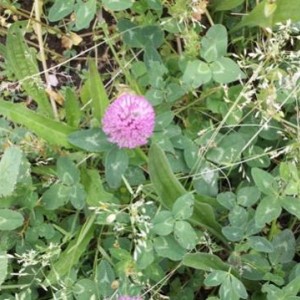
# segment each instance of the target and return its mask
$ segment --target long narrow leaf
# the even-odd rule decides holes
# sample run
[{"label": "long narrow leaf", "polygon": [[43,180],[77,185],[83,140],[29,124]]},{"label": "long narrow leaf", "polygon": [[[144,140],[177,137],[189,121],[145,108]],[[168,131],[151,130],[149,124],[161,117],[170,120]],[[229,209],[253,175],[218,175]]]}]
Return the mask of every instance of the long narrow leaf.
[{"label": "long narrow leaf", "polygon": [[46,92],[42,82],[40,76],[36,76],[39,72],[38,66],[35,55],[27,45],[24,39],[22,32],[20,28],[21,22],[17,22],[10,26],[8,32],[6,46],[6,58],[9,65],[18,80],[20,80],[23,88],[30,97],[38,104],[38,108],[43,114],[47,115],[51,114],[51,106]]},{"label": "long narrow leaf", "polygon": [[95,64],[91,61],[89,63],[89,76],[88,80],[89,84],[89,89],[90,95],[92,99],[92,103],[93,113],[94,117],[100,120],[103,116],[107,106],[109,105],[109,100],[104,87],[102,80],[98,71]]},{"label": "long narrow leaf", "polygon": [[72,147],[67,140],[67,136],[75,130],[66,124],[58,122],[48,118],[28,109],[22,104],[16,104],[5,101],[0,98],[0,113],[8,119],[14,122],[22,125],[31,131],[51,144],[56,145],[62,146],[68,148]]}]

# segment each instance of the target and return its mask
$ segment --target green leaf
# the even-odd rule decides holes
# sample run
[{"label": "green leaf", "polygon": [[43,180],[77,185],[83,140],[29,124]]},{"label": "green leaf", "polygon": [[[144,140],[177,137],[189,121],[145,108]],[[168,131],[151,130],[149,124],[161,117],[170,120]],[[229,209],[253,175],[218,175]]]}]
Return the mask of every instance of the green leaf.
[{"label": "green leaf", "polygon": [[79,182],[80,180],[80,173],[73,161],[67,157],[59,157],[57,161],[57,174],[61,182],[65,185],[69,185],[69,186]]},{"label": "green leaf", "polygon": [[48,18],[50,22],[55,22],[61,20],[68,15],[73,11],[74,7],[75,0],[55,0],[49,11]]},{"label": "green leaf", "polygon": [[233,209],[234,206],[235,208],[236,202],[236,195],[234,193],[230,192],[222,192],[224,193],[219,193],[217,196],[217,200],[221,205],[229,210]]},{"label": "green leaf", "polygon": [[138,266],[141,270],[143,270],[150,266],[153,262],[155,258],[154,252],[153,245],[151,241],[146,241],[145,243],[145,247],[139,247],[141,251],[138,252],[137,256],[137,260],[136,262]]},{"label": "green leaf", "polygon": [[239,279],[232,275],[230,276],[231,280],[231,283],[233,291],[241,298],[244,299],[248,299],[248,295],[246,289],[244,285]]},{"label": "green leaf", "polygon": [[64,123],[55,121],[51,119],[38,114],[28,109],[22,104],[18,104],[10,103],[0,99],[0,108],[1,114],[10,120],[14,122],[22,125],[49,143],[54,145],[58,145],[67,148],[71,148],[71,146],[68,142],[67,139],[68,134],[69,134],[75,130]]},{"label": "green leaf", "polygon": [[233,207],[233,208],[229,213],[228,218],[230,222],[231,225],[241,228],[244,228],[248,219],[248,211],[242,207],[238,205],[237,205]]},{"label": "green leaf", "polygon": [[172,209],[173,205],[178,198],[186,193],[184,188],[175,176],[172,171],[168,162],[167,158],[165,154],[160,147],[156,144],[152,144],[149,151],[149,165],[148,167],[151,181],[157,194],[158,194],[160,202],[167,208]]},{"label": "green leaf", "polygon": [[80,30],[88,27],[90,23],[93,19],[95,17],[96,11],[96,0],[87,0],[89,1],[82,2],[75,6],[75,16],[76,14],[75,26],[76,30]]},{"label": "green leaf", "polygon": [[70,192],[70,201],[74,208],[78,210],[82,209],[84,206],[85,205],[86,193],[82,185],[81,184],[77,184],[73,186],[72,185]]},{"label": "green leaf", "polygon": [[96,280],[98,287],[98,291],[100,295],[104,297],[108,297],[112,295],[114,291],[111,286],[114,279],[115,279],[115,274],[112,266],[105,260],[103,258],[97,267]]},{"label": "green leaf", "polygon": [[255,216],[255,222],[258,227],[262,227],[267,223],[269,223],[274,220],[278,218],[282,211],[281,206],[278,199],[276,197],[272,196],[266,196],[261,200],[256,209]]},{"label": "green leaf", "polygon": [[163,257],[168,258],[173,261],[179,261],[182,259],[186,252],[184,248],[182,248],[172,236],[167,236],[165,237],[160,237],[154,238],[154,246],[155,250],[159,256]]},{"label": "green leaf", "polygon": [[90,279],[85,278],[83,279],[78,280],[72,288],[72,290],[74,294],[76,300],[86,300],[95,299],[95,298],[97,294],[95,282]]},{"label": "green leaf", "polygon": [[300,21],[300,16],[298,12],[300,8],[300,4],[298,0],[292,0],[288,1],[284,0],[278,0],[275,2],[269,2],[269,0],[264,0],[256,6],[250,13],[243,17],[242,21],[235,26],[234,29],[235,30],[245,26],[249,26],[272,27],[277,23],[282,22],[289,20],[296,22]]},{"label": "green leaf", "polygon": [[250,207],[256,203],[260,197],[261,194],[257,187],[244,187],[240,189],[239,189],[237,193],[237,203],[245,207]]},{"label": "green leaf", "polygon": [[115,1],[107,0],[103,0],[103,5],[105,9],[113,11],[119,11],[127,9],[131,7],[133,7],[132,6],[134,2],[133,0],[113,0]]},{"label": "green leaf", "polygon": [[164,40],[164,34],[160,27],[156,25],[147,25],[142,27],[138,26],[130,21],[126,19],[122,19],[117,23],[118,28],[123,34],[123,39],[126,44],[130,47],[135,48],[157,48],[161,46]]},{"label": "green leaf", "polygon": [[287,196],[283,197],[280,197],[279,200],[282,207],[291,214],[295,216],[299,219],[300,219],[300,198],[296,198]]},{"label": "green leaf", "polygon": [[278,184],[273,176],[269,173],[260,169],[256,168],[252,168],[251,170],[251,174],[256,185],[259,190],[266,195],[275,196],[278,194]]},{"label": "green leaf", "polygon": [[217,11],[223,11],[230,10],[242,4],[245,0],[213,0],[212,3],[212,5],[216,12]]},{"label": "green leaf", "polygon": [[253,236],[248,238],[248,242],[252,249],[259,252],[270,253],[274,251],[274,248],[271,242],[269,242],[266,238],[258,236]]},{"label": "green leaf", "polygon": [[218,184],[219,174],[217,168],[212,164],[208,162],[204,161],[199,167],[195,173],[193,177],[193,186],[198,194],[203,195],[210,196],[212,197],[217,196],[219,187]]},{"label": "green leaf", "polygon": [[194,207],[194,196],[190,193],[188,193],[178,198],[175,202],[172,208],[172,213],[175,219],[178,220],[184,220],[189,218],[192,216]]},{"label": "green leaf", "polygon": [[153,219],[152,223],[153,223],[152,231],[157,234],[163,236],[170,234],[173,230],[175,221],[171,212],[167,211],[160,211]]},{"label": "green leaf", "polygon": [[1,159],[0,164],[0,197],[4,197],[8,196],[12,194],[15,188],[20,170],[22,159],[22,153],[20,149],[16,147],[10,147],[5,150],[5,151]]},{"label": "green leaf", "polygon": [[123,149],[113,148],[115,149],[110,150],[107,155],[105,161],[105,177],[108,184],[111,188],[117,188],[121,185],[122,177],[128,167],[129,159],[127,154],[125,150]]},{"label": "green leaf", "polygon": [[42,198],[42,202],[44,206],[47,210],[54,210],[64,205],[69,202],[71,196],[71,192],[72,188],[68,186],[66,186],[62,184],[57,183],[53,185],[43,194]]},{"label": "green leaf", "polygon": [[112,198],[113,198],[113,194],[109,193],[104,189],[101,178],[99,174],[98,170],[94,169],[88,170],[90,169],[83,169],[81,173],[82,177],[82,182],[84,186],[87,193],[87,198],[86,200],[88,205],[92,206],[96,206],[100,204],[98,203],[105,202],[103,203],[111,202]]},{"label": "green leaf", "polygon": [[194,249],[198,241],[198,237],[195,231],[191,225],[188,222],[184,221],[177,221],[175,222],[174,231],[174,236],[178,243],[184,248],[188,250],[190,250]]},{"label": "green leaf", "polygon": [[199,87],[204,84],[209,82],[211,80],[212,76],[211,70],[208,65],[208,64],[199,60],[195,60],[193,61],[189,61],[187,64],[183,74],[182,79],[183,84],[187,86],[187,88],[192,90]]},{"label": "green leaf", "polygon": [[232,133],[227,136],[223,137],[219,143],[218,141],[217,147],[214,148],[210,150],[207,154],[207,159],[213,161],[213,162],[226,165],[236,161],[241,157],[241,153],[243,149],[246,144],[246,142],[242,135],[238,133]]},{"label": "green leaf", "polygon": [[65,99],[64,104],[66,116],[67,124],[72,127],[77,128],[79,125],[81,117],[81,112],[80,108],[79,101],[74,90],[72,88],[68,87],[67,87],[65,91]]},{"label": "green leaf", "polygon": [[224,235],[228,240],[236,242],[242,240],[244,236],[244,232],[243,228],[238,227],[234,226],[225,226],[222,228],[222,232]]},{"label": "green leaf", "polygon": [[220,270],[224,271],[228,271],[230,268],[230,266],[224,262],[217,256],[213,254],[206,253],[202,253],[198,252],[199,253],[189,253],[185,255],[182,261],[183,265],[196,269],[206,271]]},{"label": "green leaf", "polygon": [[0,276],[0,288],[3,283],[4,282],[7,275],[8,263],[8,257],[6,252],[2,251],[0,251],[0,271],[1,269]]},{"label": "green leaf", "polygon": [[289,229],[285,229],[275,236],[272,242],[273,246],[276,251],[273,252],[269,254],[269,258],[272,264],[275,265],[279,263],[291,263],[295,255],[296,247],[296,243],[295,238],[293,232]]},{"label": "green leaf", "polygon": [[206,34],[201,40],[201,48],[200,53],[201,57],[207,61],[208,62],[212,62],[217,60],[225,55],[226,55],[228,41],[227,32],[226,28],[222,25],[221,24],[217,24],[210,27]]},{"label": "green leaf", "polygon": [[78,232],[73,240],[70,241],[67,247],[60,255],[58,260],[51,265],[51,270],[47,275],[43,285],[47,286],[52,285],[59,281],[66,275],[71,271],[72,267],[77,264],[81,256],[85,253],[89,243],[93,236],[95,228],[94,229],[93,223],[95,219],[95,215],[91,215],[86,221],[85,223]]},{"label": "green leaf", "polygon": [[0,230],[13,230],[23,225],[24,219],[23,215],[20,213],[16,211],[8,209],[0,209]]},{"label": "green leaf", "polygon": [[208,286],[217,286],[222,284],[225,280],[228,275],[228,272],[223,271],[219,270],[214,270],[206,277],[204,283]]},{"label": "green leaf", "polygon": [[210,67],[211,67],[212,76],[214,81],[218,83],[227,84],[236,81],[236,80],[245,78],[245,75],[241,70],[237,63],[236,63],[231,59],[224,57],[222,57],[212,63]]},{"label": "green leaf", "polygon": [[10,67],[16,77],[21,83],[23,88],[26,92],[28,96],[32,97],[38,105],[38,109],[45,115],[51,115],[51,106],[46,92],[45,91],[45,87],[39,75],[37,75],[39,72],[37,61],[35,55],[27,45],[24,40],[22,32],[20,28],[22,24],[21,22],[14,22],[10,27],[8,31],[6,43],[7,55],[7,60]]},{"label": "green leaf", "polygon": [[109,100],[102,80],[95,64],[91,59],[89,62],[89,75],[88,79],[90,95],[92,99],[92,102],[93,116],[100,121],[102,118],[108,105],[109,105]]},{"label": "green leaf", "polygon": [[68,136],[68,139],[69,143],[79,148],[89,152],[102,152],[110,150],[113,146],[110,142],[107,141],[107,138],[103,131],[99,128],[92,128],[90,129],[77,131],[72,133]]}]

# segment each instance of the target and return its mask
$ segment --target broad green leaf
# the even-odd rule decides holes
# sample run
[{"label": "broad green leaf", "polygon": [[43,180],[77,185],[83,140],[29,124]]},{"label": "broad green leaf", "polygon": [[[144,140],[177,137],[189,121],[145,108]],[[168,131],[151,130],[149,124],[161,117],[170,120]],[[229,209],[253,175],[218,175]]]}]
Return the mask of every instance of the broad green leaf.
[{"label": "broad green leaf", "polygon": [[38,105],[38,110],[46,115],[51,115],[51,106],[46,92],[45,91],[45,87],[39,75],[38,76],[39,71],[37,61],[35,56],[36,54],[29,48],[25,42],[22,32],[20,28],[23,23],[19,22],[14,22],[10,27],[8,31],[6,44],[7,52],[7,60],[10,67],[16,77],[21,83],[23,88],[29,96],[33,98]]},{"label": "broad green leaf", "polygon": [[89,62],[89,76],[88,80],[89,86],[89,90],[92,101],[93,116],[100,121],[102,118],[108,105],[109,105],[109,100],[102,80],[95,64],[91,59]]},{"label": "broad green leaf", "polygon": [[22,214],[16,211],[9,209],[0,209],[0,230],[13,230],[21,226],[22,226],[23,222],[24,222],[24,218]]},{"label": "broad green leaf", "polygon": [[134,1],[132,0],[113,0],[115,1],[107,0],[103,0],[103,5],[105,9],[113,11],[119,11],[124,10],[129,8],[133,5]]},{"label": "broad green leaf", "polygon": [[172,208],[172,213],[175,219],[178,220],[184,220],[189,218],[192,216],[194,207],[194,201],[195,203],[194,196],[190,193],[188,193],[184,195],[179,197],[175,202]]},{"label": "broad green leaf", "polygon": [[207,154],[206,158],[211,161],[221,164],[226,165],[236,161],[241,157],[241,152],[246,144],[246,142],[242,135],[238,133],[233,133],[226,136],[225,136],[218,142],[216,147],[211,149]]},{"label": "broad green leaf", "polygon": [[290,1],[282,0],[278,0],[275,2],[271,2],[268,0],[264,0],[257,5],[250,13],[243,17],[242,21],[233,29],[236,30],[240,28],[245,26],[249,26],[272,27],[277,23],[282,22],[289,20],[296,22],[300,21],[299,8],[300,10],[300,2],[297,0],[288,0]]},{"label": "broad green leaf", "polygon": [[220,287],[219,292],[220,299],[225,300],[239,300],[240,298],[237,294],[233,288],[232,283],[230,276],[227,276],[224,281]]},{"label": "broad green leaf", "polygon": [[209,271],[218,270],[227,271],[230,269],[230,265],[229,265],[224,262],[217,256],[213,254],[206,253],[202,253],[198,252],[199,253],[189,253],[185,255],[182,261],[183,265],[196,269],[205,271]]},{"label": "broad green leaf", "polygon": [[283,208],[291,214],[295,216],[299,219],[300,219],[300,198],[293,197],[287,196],[283,197],[280,197],[280,203]]},{"label": "broad green leaf", "polygon": [[248,238],[248,242],[252,249],[259,252],[270,253],[274,251],[274,248],[271,242],[266,239],[266,238],[258,236],[253,236]]},{"label": "broad green leaf", "polygon": [[199,60],[195,60],[193,61],[189,61],[187,64],[183,74],[182,79],[183,84],[188,87],[187,88],[192,90],[199,87],[204,84],[209,82],[210,81],[212,77],[212,73],[210,68],[209,68],[208,64]]},{"label": "broad green leaf", "polygon": [[285,229],[275,236],[272,242],[275,251],[269,254],[269,258],[272,264],[275,265],[279,263],[291,263],[295,255],[296,249],[296,243],[295,238],[293,232],[289,229]]},{"label": "broad green leaf", "polygon": [[231,280],[232,288],[239,297],[243,299],[248,299],[248,295],[246,289],[244,285],[239,279],[232,275],[230,275]]},{"label": "broad green leaf", "polygon": [[101,296],[106,297],[111,296],[114,292],[111,286],[114,279],[115,279],[115,275],[113,267],[105,260],[103,258],[97,267],[96,280],[98,288],[98,291]]},{"label": "broad green leaf", "polygon": [[241,70],[237,63],[235,63],[232,59],[224,57],[222,57],[213,62],[210,67],[211,68],[212,76],[213,80],[217,82],[218,83],[227,84],[235,81],[239,79],[245,78],[245,75]]},{"label": "broad green leaf", "polygon": [[202,36],[201,43],[200,54],[202,58],[206,60],[208,63],[213,62],[226,55],[228,41],[227,32],[226,28],[222,25],[221,24],[217,24],[212,26],[211,26],[207,32],[203,38]]},{"label": "broad green leaf", "polygon": [[153,245],[151,241],[146,241],[145,243],[145,247],[139,247],[141,251],[140,250],[137,254],[137,260],[136,262],[139,268],[143,270],[150,266],[153,262],[155,258],[154,252]]},{"label": "broad green leaf", "polygon": [[79,4],[75,6],[75,16],[76,14],[75,26],[76,30],[80,30],[88,27],[90,23],[93,19],[95,17],[96,11],[96,0],[86,0],[88,1],[77,3]]},{"label": "broad green leaf", "polygon": [[22,125],[31,131],[35,133],[38,137],[42,138],[49,143],[54,145],[58,145],[67,148],[71,148],[71,145],[67,142],[67,135],[74,131],[74,129],[65,124],[61,122],[54,121],[54,120],[41,115],[28,109],[22,104],[16,104],[4,101],[0,99],[0,108],[1,114],[5,116],[9,120]]},{"label": "broad green leaf", "polygon": [[64,104],[66,116],[67,124],[72,127],[77,128],[79,125],[81,117],[82,112],[81,114],[80,108],[79,101],[74,90],[69,87],[67,87],[65,91],[65,99]]},{"label": "broad green leaf", "polygon": [[256,203],[260,197],[261,194],[257,187],[253,186],[254,187],[244,187],[238,190],[237,195],[237,203],[245,207],[250,207]]},{"label": "broad green leaf", "polygon": [[72,188],[70,186],[66,186],[62,184],[58,183],[55,184],[54,184],[43,194],[42,198],[42,202],[45,208],[49,210],[54,210],[60,207],[65,205],[70,200]]},{"label": "broad green leaf", "polygon": [[242,4],[245,0],[213,0],[212,3],[212,5],[215,11],[221,11],[230,10]]},{"label": "broad green leaf", "polygon": [[196,245],[198,240],[198,236],[193,228],[188,222],[184,221],[177,221],[175,222],[174,231],[174,236],[178,243],[184,248],[188,250],[190,250],[194,249]]},{"label": "broad green leaf", "polygon": [[155,250],[159,256],[175,261],[181,261],[184,256],[186,252],[186,250],[180,246],[177,242],[172,236],[168,236],[164,237],[160,237],[154,238],[154,246]]},{"label": "broad green leaf", "polygon": [[74,8],[75,0],[55,0],[49,11],[48,17],[50,22],[55,22],[61,20],[72,12]]},{"label": "broad green leaf", "polygon": [[8,196],[12,194],[15,188],[19,174],[22,160],[22,153],[20,149],[16,147],[10,147],[5,150],[0,162],[0,197],[4,197]]},{"label": "broad green leaf", "polygon": [[231,225],[234,226],[241,228],[244,228],[248,219],[248,211],[242,207],[238,205],[237,205],[233,207],[233,208],[229,213],[228,218],[230,222]]},{"label": "broad green leaf", "polygon": [[70,201],[74,208],[78,210],[82,209],[84,206],[85,205],[86,193],[82,185],[78,183],[74,185],[73,185],[70,190]]},{"label": "broad green leaf", "polygon": [[244,236],[244,232],[243,228],[238,227],[234,226],[225,226],[222,228],[222,232],[224,235],[228,240],[236,242],[242,240]]},{"label": "broad green leaf", "polygon": [[276,197],[272,196],[265,196],[259,203],[256,209],[255,216],[255,222],[258,227],[262,227],[267,223],[269,223],[274,220],[278,218],[282,211],[281,206],[279,201]]},{"label": "broad green leaf", "polygon": [[244,156],[247,165],[253,168],[253,167],[260,168],[265,168],[269,167],[271,162],[269,157],[268,156],[265,152],[264,149],[258,146],[251,146],[245,151]]},{"label": "broad green leaf", "polygon": [[163,236],[170,234],[173,231],[175,220],[171,212],[167,211],[161,211],[153,218],[152,222],[153,224],[152,231],[157,234]]},{"label": "broad green leaf", "polygon": [[217,286],[222,284],[225,280],[228,275],[228,272],[223,271],[219,270],[214,270],[206,277],[204,283],[208,286]]},{"label": "broad green leaf", "polygon": [[122,176],[126,173],[125,172],[128,167],[129,159],[127,154],[125,150],[123,149],[113,148],[115,149],[110,150],[107,155],[105,161],[105,177],[108,184],[111,188],[118,188],[120,185],[122,180]]},{"label": "broad green leaf", "polygon": [[0,251],[0,271],[1,269],[0,276],[0,288],[3,283],[7,275],[8,261],[8,257],[6,252],[2,251]]},{"label": "broad green leaf", "polygon": [[124,41],[129,47],[136,48],[146,48],[148,47],[153,48],[157,48],[161,46],[164,40],[164,34],[160,27],[156,25],[147,25],[142,27],[137,25],[126,19],[122,19],[117,23],[118,29],[122,32]]},{"label": "broad green leaf", "polygon": [[235,208],[236,202],[236,195],[232,192],[222,192],[224,193],[219,193],[217,196],[217,200],[221,205],[229,210],[233,209],[234,206]]},{"label": "broad green leaf", "polygon": [[59,157],[57,161],[57,174],[61,182],[65,185],[69,185],[69,186],[79,182],[80,180],[80,173],[74,162],[69,158],[67,157]]},{"label": "broad green leaf", "polygon": [[95,282],[94,281],[90,279],[85,278],[77,281],[72,288],[74,295],[76,300],[88,300],[95,299],[97,294]]},{"label": "broad green leaf", "polygon": [[273,195],[275,198],[278,193],[278,184],[273,176],[269,173],[263,170],[256,168],[252,168],[251,170],[251,174],[256,185],[259,190],[263,193],[267,195]]},{"label": "broad green leaf", "polygon": [[107,138],[103,131],[99,128],[92,128],[90,129],[77,131],[72,133],[68,136],[68,139],[69,143],[79,148],[89,152],[102,152],[110,150],[112,148],[112,144],[111,143],[107,141]]},{"label": "broad green leaf", "polygon": [[218,180],[219,178],[219,173],[216,167],[212,164],[208,162],[204,161],[194,174],[193,181],[193,186],[198,194],[203,195],[214,197],[217,196],[219,188],[219,184]]},{"label": "broad green leaf", "polygon": [[258,253],[253,253],[255,254],[245,254],[241,256],[241,260],[243,267],[244,265],[243,272],[243,278],[245,278],[251,280],[261,280],[264,278],[265,274],[271,270],[271,267],[269,262],[267,258]]}]

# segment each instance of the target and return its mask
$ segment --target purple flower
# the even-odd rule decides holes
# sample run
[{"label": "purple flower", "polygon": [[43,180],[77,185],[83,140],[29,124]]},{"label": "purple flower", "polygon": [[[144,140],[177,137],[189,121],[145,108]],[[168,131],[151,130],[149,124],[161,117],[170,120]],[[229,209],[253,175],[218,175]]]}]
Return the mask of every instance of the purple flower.
[{"label": "purple flower", "polygon": [[117,299],[120,300],[142,300],[142,298],[138,296],[121,296]]},{"label": "purple flower", "polygon": [[148,138],[152,135],[155,123],[155,116],[153,108],[145,97],[131,94],[124,94],[119,97],[108,107],[102,120],[103,131],[107,134],[109,141],[116,144],[121,148],[135,148],[147,143]]}]

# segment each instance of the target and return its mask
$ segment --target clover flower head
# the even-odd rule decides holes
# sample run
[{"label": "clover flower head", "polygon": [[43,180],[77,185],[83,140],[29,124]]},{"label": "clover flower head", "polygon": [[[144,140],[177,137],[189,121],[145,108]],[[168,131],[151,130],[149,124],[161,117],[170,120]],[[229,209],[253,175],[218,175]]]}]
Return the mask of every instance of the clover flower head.
[{"label": "clover flower head", "polygon": [[102,120],[102,129],[107,136],[109,141],[116,144],[121,148],[135,148],[146,144],[148,139],[153,133],[155,122],[155,114],[152,106],[145,97],[126,93],[117,98],[107,109]]},{"label": "clover flower head", "polygon": [[117,299],[120,300],[142,300],[142,298],[138,296],[121,296]]}]

